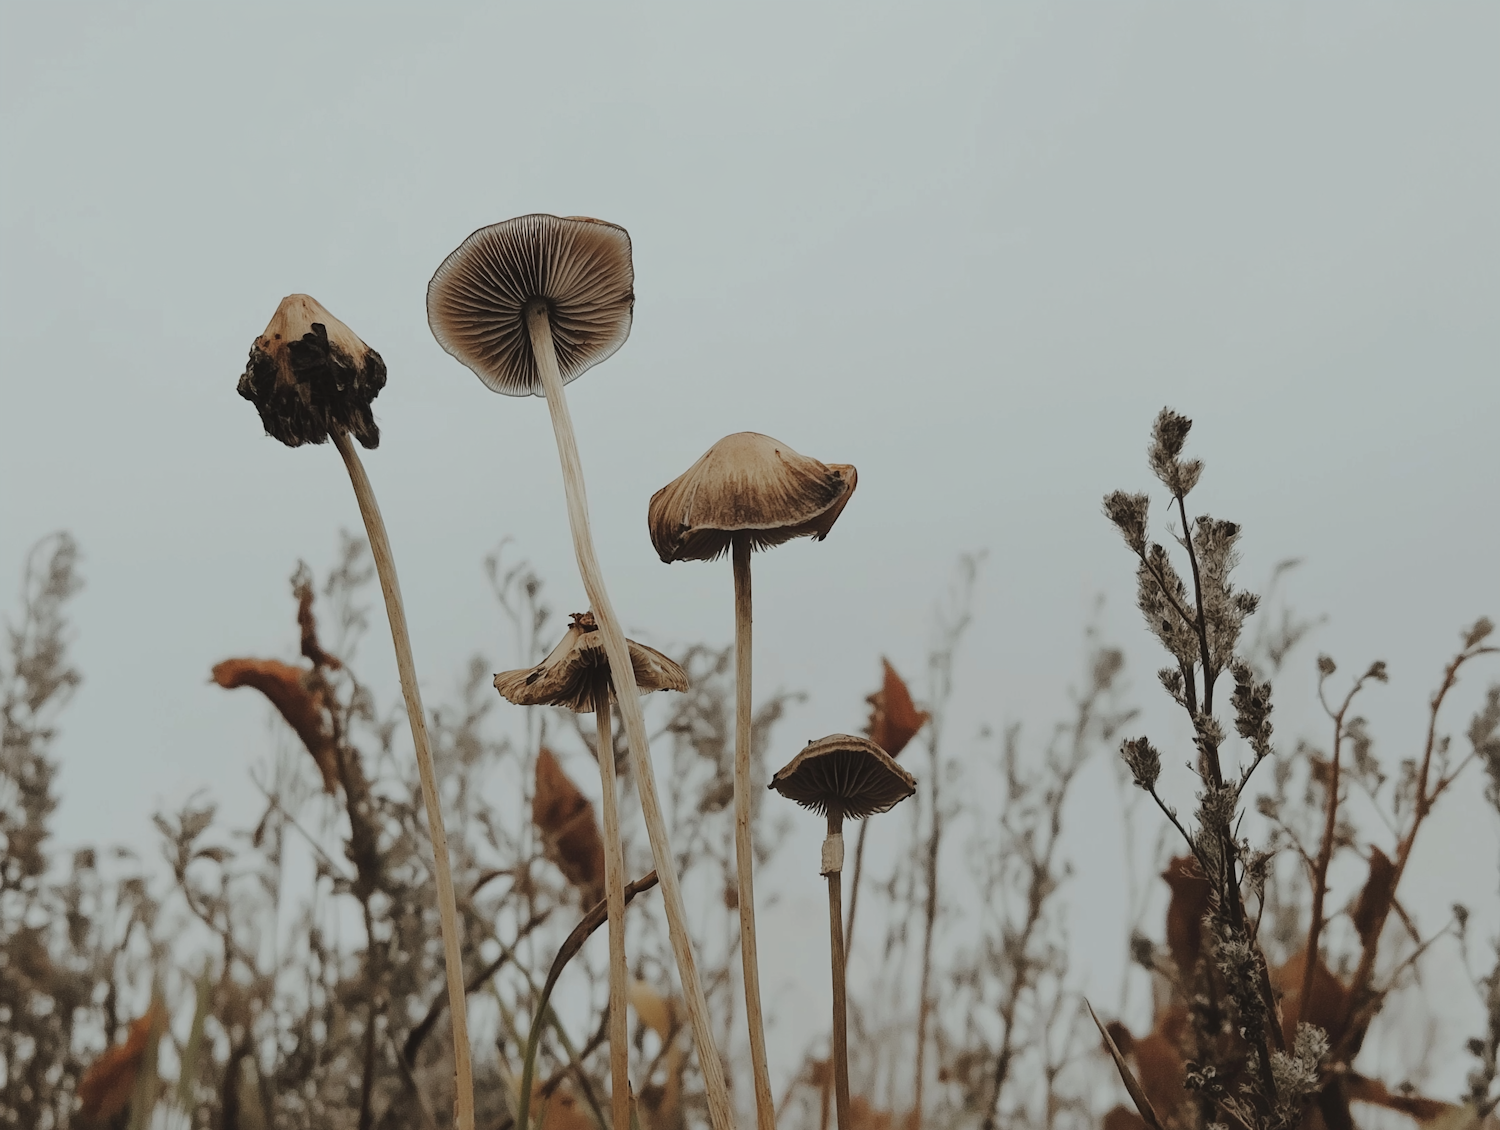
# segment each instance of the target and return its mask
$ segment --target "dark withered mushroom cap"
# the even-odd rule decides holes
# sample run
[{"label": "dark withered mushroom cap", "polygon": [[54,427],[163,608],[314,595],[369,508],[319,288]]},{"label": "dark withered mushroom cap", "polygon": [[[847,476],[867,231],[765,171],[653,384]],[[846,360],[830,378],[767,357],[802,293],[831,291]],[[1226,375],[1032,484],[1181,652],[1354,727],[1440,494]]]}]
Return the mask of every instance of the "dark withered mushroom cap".
[{"label": "dark withered mushroom cap", "polygon": [[634,301],[631,244],[625,228],[590,218],[532,214],[475,230],[440,266],[427,287],[428,324],[442,348],[472,370],[494,391],[515,396],[543,394],[525,317],[526,305],[536,299],[546,303],[561,379],[565,384],[617,351],[629,335]]},{"label": "dark withered mushroom cap", "polygon": [[[594,711],[594,695],[598,674],[610,670],[604,644],[592,613],[571,614],[573,622],[560,642],[542,662],[533,668],[502,672],[494,677],[494,687],[509,701],[518,705],[547,705],[564,707],[578,713],[588,713]],[[680,666],[656,650],[631,640],[627,640],[638,690],[644,693],[661,690],[687,691],[689,684],[686,674]]]},{"label": "dark withered mushroom cap", "polygon": [[824,814],[835,809],[850,820],[886,811],[915,792],[916,784],[912,775],[867,738],[844,734],[835,734],[808,744],[791,762],[775,774],[769,786],[798,804]]},{"label": "dark withered mushroom cap", "polygon": [[310,296],[295,293],[283,299],[265,331],[252,345],[247,366],[237,385],[239,394],[256,405],[267,434],[290,446],[325,443],[334,429],[345,430],[370,450],[378,445],[379,433],[370,405],[386,383],[386,368],[381,356]]},{"label": "dark withered mushroom cap", "polygon": [[728,436],[714,444],[689,470],[652,496],[648,512],[648,527],[654,547],[663,561],[711,560],[727,552],[736,533],[748,532],[754,549],[764,549],[804,535],[824,539],[851,497],[858,480],[854,466],[821,463],[770,437],[751,431]]}]

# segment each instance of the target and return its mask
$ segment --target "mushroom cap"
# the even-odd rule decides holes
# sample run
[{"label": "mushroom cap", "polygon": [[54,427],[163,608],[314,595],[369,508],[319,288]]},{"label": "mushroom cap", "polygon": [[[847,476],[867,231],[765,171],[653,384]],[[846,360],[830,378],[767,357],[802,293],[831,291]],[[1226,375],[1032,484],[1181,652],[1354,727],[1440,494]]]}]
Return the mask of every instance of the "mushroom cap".
[{"label": "mushroom cap", "polygon": [[[536,667],[499,673],[494,678],[494,687],[510,702],[523,706],[544,705],[564,707],[578,713],[593,712],[596,681],[600,673],[610,671],[603,640],[592,613],[572,614],[573,622],[552,652]],[[637,687],[643,693],[661,690],[687,691],[689,682],[683,669],[659,651],[627,639]]]},{"label": "mushroom cap", "polygon": [[331,429],[344,429],[371,450],[379,444],[379,433],[370,405],[386,383],[386,368],[381,356],[308,294],[292,294],[282,300],[263,334],[252,345],[247,366],[236,387],[240,395],[255,404],[267,434],[290,446],[327,442]]},{"label": "mushroom cap", "polygon": [[787,445],[760,433],[744,432],[726,436],[711,447],[690,469],[651,497],[647,526],[661,561],[713,560],[728,550],[736,533],[749,533],[753,549],[765,549],[798,537],[825,538],[852,495],[858,479],[853,465],[827,464],[795,452]]},{"label": "mushroom cap", "polygon": [[512,396],[544,395],[524,315],[527,304],[536,298],[546,302],[562,382],[567,383],[615,352],[629,336],[634,301],[631,245],[624,228],[593,218],[530,214],[478,229],[444,260],[427,286],[428,324],[442,348],[476,373],[491,390]]},{"label": "mushroom cap", "polygon": [[915,778],[868,738],[845,734],[834,734],[808,744],[791,762],[775,774],[769,786],[798,804],[824,814],[836,808],[845,818],[856,819],[886,811],[916,792]]}]

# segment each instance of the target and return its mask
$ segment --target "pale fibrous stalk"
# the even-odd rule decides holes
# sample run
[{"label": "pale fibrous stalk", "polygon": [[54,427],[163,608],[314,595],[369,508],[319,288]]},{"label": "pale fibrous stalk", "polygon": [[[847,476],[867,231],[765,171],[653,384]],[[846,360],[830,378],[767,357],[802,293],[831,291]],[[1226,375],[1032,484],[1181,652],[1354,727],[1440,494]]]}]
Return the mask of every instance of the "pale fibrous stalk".
[{"label": "pale fibrous stalk", "polygon": [[687,919],[674,859],[656,789],[646,730],[626,640],[607,593],[591,536],[581,463],[554,347],[547,305],[536,299],[526,306],[525,319],[559,451],[571,531],[581,578],[605,646],[642,807],[643,815],[663,896],[663,903],[687,1012],[704,1080],[710,1122],[714,1130],[732,1130],[734,1122],[722,1063],[719,1058],[687,928]]},{"label": "pale fibrous stalk", "polygon": [[752,546],[748,534],[741,531],[734,536],[732,554],[735,597],[736,703],[734,794],[737,892],[744,990],[758,1125],[759,1130],[775,1130],[775,1110],[770,1086],[759,981],[753,882],[753,835],[751,801],[752,717],[752,599],[750,558]]},{"label": "pale fibrous stalk", "polygon": [[393,554],[372,486],[354,447],[345,431],[335,427],[331,434],[348,470],[366,530],[385,601],[402,690],[411,729],[433,853],[453,1042],[455,1082],[455,1125],[458,1130],[474,1130],[475,1120],[471,1059],[466,1020],[466,998],[457,913],[450,862],[430,744]]},{"label": "pale fibrous stalk", "polygon": [[601,782],[606,897],[608,916],[609,966],[609,998],[608,1031],[611,1071],[611,1109],[613,1130],[630,1130],[630,1095],[628,1071],[627,994],[627,972],[624,912],[624,865],[617,805],[610,700],[610,680],[607,673],[600,676],[595,691],[595,708],[598,758]]},{"label": "pale fibrous stalk", "polygon": [[827,812],[827,839],[824,846],[824,867],[828,888],[832,983],[832,1045],[831,1054],[838,1130],[852,1130],[848,1068],[846,984],[846,968],[843,931],[844,927],[841,899],[842,845],[842,810],[833,805]]}]

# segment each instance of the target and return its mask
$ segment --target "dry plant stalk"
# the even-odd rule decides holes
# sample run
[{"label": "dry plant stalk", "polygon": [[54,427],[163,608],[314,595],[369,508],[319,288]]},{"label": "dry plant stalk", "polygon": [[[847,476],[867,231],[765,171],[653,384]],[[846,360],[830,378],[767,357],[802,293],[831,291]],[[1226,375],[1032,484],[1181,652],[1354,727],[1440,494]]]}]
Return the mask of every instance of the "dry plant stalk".
[{"label": "dry plant stalk", "polygon": [[362,516],[381,585],[398,666],[399,679],[413,740],[433,853],[453,1042],[455,1078],[455,1120],[458,1130],[474,1130],[475,1120],[472,1071],[467,1026],[466,996],[459,936],[459,923],[446,837],[427,727],[392,550],[372,486],[355,449],[344,431],[336,430],[331,435],[348,470]]}]

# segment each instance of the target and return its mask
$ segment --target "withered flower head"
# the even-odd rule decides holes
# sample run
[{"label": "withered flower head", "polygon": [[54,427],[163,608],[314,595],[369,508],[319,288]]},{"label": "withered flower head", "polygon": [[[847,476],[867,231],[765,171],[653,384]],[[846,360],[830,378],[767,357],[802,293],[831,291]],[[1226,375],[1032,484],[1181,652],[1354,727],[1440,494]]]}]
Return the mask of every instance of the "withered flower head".
[{"label": "withered flower head", "polygon": [[798,537],[825,538],[855,490],[857,475],[853,465],[827,464],[800,454],[775,439],[758,433],[742,431],[719,440],[689,470],[652,496],[647,521],[653,544],[663,562],[715,559],[728,550],[736,533],[749,533],[754,549],[765,549]]},{"label": "withered flower head", "polygon": [[791,762],[775,774],[769,787],[801,805],[823,814],[835,810],[850,820],[886,811],[915,792],[916,785],[914,777],[869,739],[852,735],[835,734],[808,744]]},{"label": "withered flower head", "polygon": [[386,368],[381,356],[310,296],[295,293],[284,298],[264,332],[252,345],[247,366],[237,385],[239,394],[256,405],[267,434],[292,447],[326,442],[334,429],[344,430],[370,450],[379,444],[379,432],[370,405],[386,383]]},{"label": "withered flower head", "polygon": [[[536,667],[498,673],[494,679],[494,686],[507,700],[518,705],[547,705],[564,707],[578,713],[592,713],[598,677],[610,669],[603,641],[592,613],[572,613],[572,622],[563,638],[548,656]],[[684,670],[659,651],[627,639],[637,687],[643,693],[660,690],[686,691],[689,684]]]},{"label": "withered flower head", "polygon": [[626,341],[631,325],[634,300],[630,238],[625,229],[597,219],[532,214],[475,230],[440,266],[427,287],[428,324],[442,348],[472,370],[491,390],[513,396],[544,395],[525,318],[528,307],[541,304],[547,310],[562,383],[567,383],[612,354]]}]

